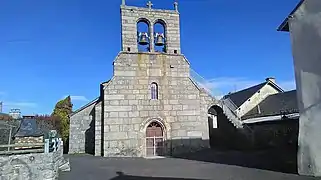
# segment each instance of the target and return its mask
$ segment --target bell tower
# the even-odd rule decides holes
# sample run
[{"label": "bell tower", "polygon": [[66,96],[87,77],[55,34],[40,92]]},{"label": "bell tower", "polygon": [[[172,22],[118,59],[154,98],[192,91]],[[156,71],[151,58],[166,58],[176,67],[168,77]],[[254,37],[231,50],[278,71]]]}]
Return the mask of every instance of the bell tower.
[{"label": "bell tower", "polygon": [[[126,6],[125,0],[122,0],[121,11],[121,25],[122,51],[127,52],[131,52],[135,53],[142,52],[158,52],[170,54],[181,54],[180,41],[180,27],[178,7],[178,3],[176,1],[174,4],[174,10],[153,9],[153,5],[150,0],[145,7]],[[146,26],[145,30],[140,29],[138,25],[143,22]]]}]

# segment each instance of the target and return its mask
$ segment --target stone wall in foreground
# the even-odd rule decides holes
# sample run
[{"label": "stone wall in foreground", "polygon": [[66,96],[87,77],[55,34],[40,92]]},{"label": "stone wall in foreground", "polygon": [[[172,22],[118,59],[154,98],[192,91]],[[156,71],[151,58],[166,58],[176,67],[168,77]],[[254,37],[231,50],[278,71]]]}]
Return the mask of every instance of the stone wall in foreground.
[{"label": "stone wall in foreground", "polygon": [[60,150],[54,152],[48,153],[36,153],[16,155],[4,156],[0,156],[0,179],[7,180],[53,180],[58,179],[58,170],[59,166],[63,161],[63,148],[58,149]]}]

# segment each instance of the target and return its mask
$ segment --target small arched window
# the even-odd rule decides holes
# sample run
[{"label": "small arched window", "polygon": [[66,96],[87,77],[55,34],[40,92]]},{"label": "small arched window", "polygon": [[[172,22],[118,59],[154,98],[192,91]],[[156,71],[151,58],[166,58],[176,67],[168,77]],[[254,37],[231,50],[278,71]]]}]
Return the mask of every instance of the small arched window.
[{"label": "small arched window", "polygon": [[157,83],[153,82],[152,84],[151,82],[151,99],[158,99],[158,87]]}]

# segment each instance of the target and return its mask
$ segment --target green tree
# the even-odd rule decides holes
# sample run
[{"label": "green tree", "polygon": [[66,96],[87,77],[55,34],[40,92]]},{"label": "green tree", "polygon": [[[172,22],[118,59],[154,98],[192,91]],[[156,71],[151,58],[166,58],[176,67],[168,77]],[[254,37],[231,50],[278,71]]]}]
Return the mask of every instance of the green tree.
[{"label": "green tree", "polygon": [[69,138],[69,127],[70,123],[69,116],[72,112],[72,105],[70,96],[69,96],[64,99],[59,101],[55,106],[55,107],[51,116],[56,118],[59,119],[59,132],[65,145],[66,143],[67,145]]}]

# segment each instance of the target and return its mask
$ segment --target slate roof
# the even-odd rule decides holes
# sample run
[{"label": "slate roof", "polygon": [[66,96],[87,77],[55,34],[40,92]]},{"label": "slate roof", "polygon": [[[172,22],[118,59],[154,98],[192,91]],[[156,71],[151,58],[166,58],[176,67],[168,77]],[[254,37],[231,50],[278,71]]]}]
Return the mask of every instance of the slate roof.
[{"label": "slate roof", "polygon": [[32,119],[26,118],[28,119],[22,119],[20,125],[20,126],[16,134],[15,133],[15,137],[33,137],[40,136],[44,135],[44,132],[39,128],[37,124],[36,119]]},{"label": "slate roof", "polygon": [[[292,90],[292,91],[283,92],[275,94],[269,96],[260,103],[259,105],[255,107],[243,116],[242,119],[246,119],[258,117],[271,116],[285,114],[299,113],[297,102],[297,99],[296,90]],[[260,108],[260,112],[259,114],[259,110]]]},{"label": "slate roof", "polygon": [[237,107],[239,107],[248,99],[255,93],[263,87],[267,82],[265,82],[260,84],[259,84],[248,88],[237,92],[226,95],[222,98],[225,98],[223,99],[230,98]]},{"label": "slate roof", "polygon": [[288,32],[289,31],[289,27],[288,22],[290,16],[294,14],[303,3],[305,0],[300,0],[300,1],[296,6],[291,12],[288,16],[282,23],[278,28],[277,31],[284,31]]}]

